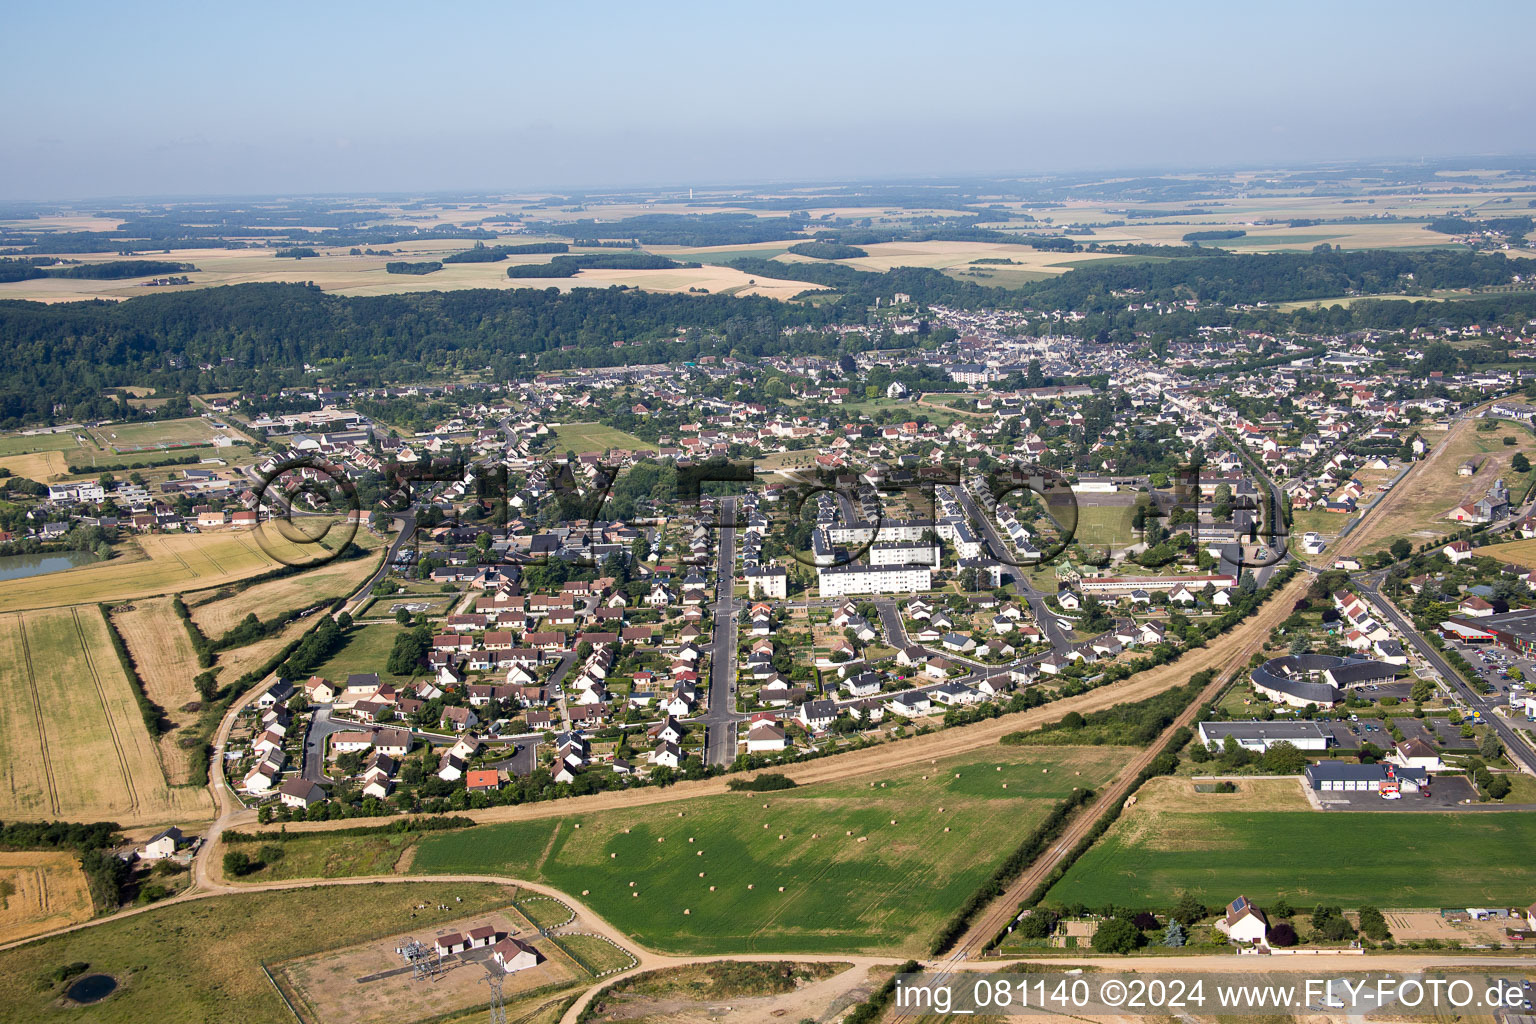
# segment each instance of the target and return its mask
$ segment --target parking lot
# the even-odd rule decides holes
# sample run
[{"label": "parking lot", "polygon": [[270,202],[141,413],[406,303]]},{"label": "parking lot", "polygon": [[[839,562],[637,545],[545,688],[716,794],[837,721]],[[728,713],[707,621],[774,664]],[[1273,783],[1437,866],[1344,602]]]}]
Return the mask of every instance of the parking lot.
[{"label": "parking lot", "polygon": [[1386,800],[1376,793],[1367,791],[1331,791],[1313,793],[1324,810],[1413,812],[1418,811],[1431,811],[1464,810],[1463,802],[1470,801],[1477,807],[1477,793],[1471,782],[1463,776],[1433,776],[1429,794],[1405,792],[1399,800]]}]

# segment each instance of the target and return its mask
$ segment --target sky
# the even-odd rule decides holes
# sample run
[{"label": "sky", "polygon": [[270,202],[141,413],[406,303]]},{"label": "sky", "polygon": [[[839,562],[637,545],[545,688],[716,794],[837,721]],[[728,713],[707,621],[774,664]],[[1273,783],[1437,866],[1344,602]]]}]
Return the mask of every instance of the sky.
[{"label": "sky", "polygon": [[1338,160],[1536,154],[1536,3],[1314,3],[906,3],[487,3],[291,2],[170,4],[71,2],[0,5],[0,200],[45,200],[136,196],[544,190],[981,176],[1130,168],[1276,167]]}]

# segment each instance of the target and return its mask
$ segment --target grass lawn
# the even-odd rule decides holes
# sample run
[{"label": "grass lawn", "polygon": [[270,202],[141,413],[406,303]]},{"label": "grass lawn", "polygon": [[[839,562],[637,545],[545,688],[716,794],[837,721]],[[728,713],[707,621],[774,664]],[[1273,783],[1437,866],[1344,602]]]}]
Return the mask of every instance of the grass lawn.
[{"label": "grass lawn", "polygon": [[52,451],[72,451],[80,447],[74,431],[62,431],[60,432],[30,435],[12,434],[0,436],[0,457]]},{"label": "grass lawn", "polygon": [[[274,844],[282,851],[281,858],[267,863],[259,870],[251,873],[250,879],[260,881],[304,878],[313,879],[383,875],[391,875],[418,838],[415,833],[386,833],[377,835],[336,837],[326,842],[292,841]],[[271,843],[266,837],[257,836],[253,841],[231,842],[231,849],[237,848],[256,861],[263,846]]]},{"label": "grass lawn", "polygon": [[867,780],[762,794],[735,794],[690,801],[681,810],[647,808],[487,826],[422,838],[412,864],[412,872],[496,872],[551,884],[587,900],[606,919],[647,946],[672,952],[706,953],[856,950],[919,954],[934,931],[1044,815],[1076,786],[1100,786],[1128,756],[1119,748],[993,748],[901,770],[872,785]]},{"label": "grass lawn", "polygon": [[208,421],[200,417],[189,417],[184,419],[109,424],[89,431],[88,435],[105,450],[126,453],[133,451],[211,442],[216,437],[229,435],[239,439],[241,435],[227,431],[219,431],[213,428]]},{"label": "grass lawn", "polygon": [[553,428],[554,438],[551,444],[551,450],[557,452],[574,451],[578,453],[603,452],[612,449],[634,450],[651,447],[644,440],[626,432],[599,423],[585,422],[563,424]]},{"label": "grass lawn", "polygon": [[1330,901],[1350,907],[1366,904],[1394,908],[1523,904],[1536,884],[1536,867],[1528,853],[1536,839],[1536,816],[1519,813],[1407,813],[1225,810],[1220,814],[1132,807],[1048,894],[1048,903],[1166,907],[1186,890],[1213,907],[1244,893],[1261,904],[1282,895],[1298,906]]},{"label": "grass lawn", "polygon": [[342,685],[349,674],[376,672],[382,682],[401,684],[410,681],[413,675],[395,676],[385,669],[396,636],[402,628],[393,622],[356,625],[346,635],[345,642],[339,651],[317,669],[315,673]]},{"label": "grass lawn", "polygon": [[1086,546],[1120,548],[1133,544],[1137,539],[1131,524],[1134,513],[1134,505],[1095,505],[1079,503],[1076,540]]},{"label": "grass lawn", "polygon": [[[207,1024],[293,1019],[259,965],[411,930],[431,936],[436,926],[507,905],[511,890],[492,884],[402,883],[373,886],[364,885],[213,897],[173,906],[0,952],[0,1003],[9,1008],[6,1019],[31,1022],[88,1020],[94,1024],[154,1021],[158,1024]],[[62,1005],[62,987],[48,977],[57,967],[75,962],[88,962],[91,971],[111,974],[120,982],[117,992],[88,1010]]]},{"label": "grass lawn", "polygon": [[589,973],[595,976],[612,971],[626,969],[636,964],[635,957],[602,938],[594,935],[573,934],[559,936],[558,944]]}]

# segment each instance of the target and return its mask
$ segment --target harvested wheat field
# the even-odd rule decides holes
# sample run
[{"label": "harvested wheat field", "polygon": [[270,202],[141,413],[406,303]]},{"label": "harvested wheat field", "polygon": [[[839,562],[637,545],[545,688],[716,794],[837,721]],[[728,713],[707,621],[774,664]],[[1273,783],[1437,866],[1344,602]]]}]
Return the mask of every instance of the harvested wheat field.
[{"label": "harvested wheat field", "polygon": [[114,653],[103,617],[95,607],[83,606],[0,615],[0,663],[12,668],[0,674],[0,702],[8,711],[0,720],[0,819],[93,821],[110,820],[126,825],[186,822],[210,816],[213,804],[205,789],[169,786],[128,681]]},{"label": "harvested wheat field", "polygon": [[264,620],[278,614],[306,607],[325,599],[351,595],[378,567],[377,552],[384,541],[367,530],[360,530],[353,541],[368,553],[359,557],[331,562],[299,574],[253,585],[243,590],[227,594],[218,589],[203,590],[182,595],[197,626],[211,638],[217,638],[238,624],[252,611]]},{"label": "harvested wheat field", "polygon": [[0,944],[21,939],[89,919],[93,916],[93,908],[85,878],[72,854],[60,851],[0,851]]},{"label": "harvested wheat field", "polygon": [[293,542],[263,523],[260,538],[254,529],[228,529],[210,533],[147,535],[135,538],[110,560],[50,574],[0,583],[0,612],[102,601],[114,602],[202,587],[217,586],[264,572],[285,564],[301,564],[316,557],[317,545]]},{"label": "harvested wheat field", "polygon": [[8,470],[14,476],[23,477],[40,482],[47,482],[68,475],[68,463],[64,453],[59,451],[44,451],[25,454],[12,455],[0,458],[0,468]]},{"label": "harvested wheat field", "polygon": [[112,620],[127,646],[145,686],[148,698],[160,706],[174,727],[160,737],[160,755],[168,780],[176,786],[190,781],[190,767],[186,753],[178,744],[180,730],[196,722],[199,716],[198,696],[193,680],[202,671],[184,624],[174,611],[171,597],[144,598],[112,610]]}]

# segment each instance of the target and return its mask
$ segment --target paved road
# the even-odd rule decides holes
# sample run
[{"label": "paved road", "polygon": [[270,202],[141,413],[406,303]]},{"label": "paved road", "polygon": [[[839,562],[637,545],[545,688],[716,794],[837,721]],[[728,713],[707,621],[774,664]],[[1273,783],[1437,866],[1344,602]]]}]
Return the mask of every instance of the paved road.
[{"label": "paved road", "polygon": [[[706,731],[706,764],[728,765],[735,759],[737,751],[737,723],[746,717],[736,711],[737,672],[736,654],[738,639],[737,604],[734,597],[735,543],[735,525],[724,525],[719,528],[716,594],[713,632],[710,646],[711,668],[706,711],[702,718]],[[721,523],[734,524],[736,502],[734,496],[721,499]]]},{"label": "paved road", "polygon": [[563,684],[576,662],[576,654],[574,649],[564,653],[560,661],[549,678],[548,687],[552,693],[558,691],[560,695],[557,703],[564,730],[569,731],[571,724],[568,706],[568,701]]},{"label": "paved road", "polygon": [[1367,601],[1409,641],[1426,661],[1439,672],[1445,681],[1469,707],[1482,713],[1482,717],[1504,743],[1511,757],[1519,762],[1528,773],[1536,774],[1536,754],[1494,710],[1503,701],[1476,693],[1449,664],[1442,655],[1417,632],[1411,621],[1380,593],[1380,575],[1359,578],[1360,590]]},{"label": "paved road", "polygon": [[[1065,652],[1074,645],[1070,632],[1060,627],[1058,615],[1045,604],[1045,595],[1034,589],[1024,577],[1022,567],[1014,567],[1012,589],[1031,609],[1039,626],[1046,636],[1055,652]],[[956,488],[963,505],[973,521],[979,524],[985,544],[994,558],[1007,564],[1013,557],[1000,534],[966,487],[962,485]]]},{"label": "paved road", "polygon": [[332,781],[325,775],[324,746],[325,740],[334,733],[362,728],[356,723],[334,718],[330,707],[319,707],[311,715],[304,742],[303,759],[301,777],[311,783],[322,784]]}]

